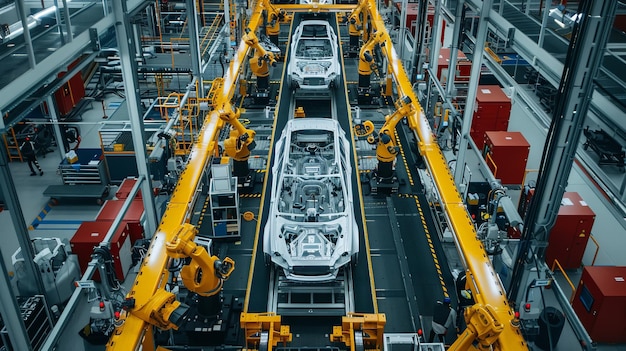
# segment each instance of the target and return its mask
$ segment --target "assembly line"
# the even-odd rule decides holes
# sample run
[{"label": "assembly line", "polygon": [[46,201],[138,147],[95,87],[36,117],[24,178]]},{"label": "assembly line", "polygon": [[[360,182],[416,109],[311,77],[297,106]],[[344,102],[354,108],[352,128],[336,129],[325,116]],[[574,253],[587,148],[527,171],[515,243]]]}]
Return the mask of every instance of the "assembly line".
[{"label": "assembly line", "polygon": [[[402,291],[409,314],[404,322],[395,307],[380,308],[374,276],[377,269],[371,253],[381,248],[372,244],[368,235],[372,230],[364,219],[376,212],[373,206],[366,208],[358,166],[343,168],[353,176],[347,192],[341,187],[322,192],[319,181],[304,185],[271,177],[288,171],[282,165],[284,151],[273,151],[273,147],[284,149],[287,145],[270,146],[259,210],[246,294],[240,319],[247,347],[272,349],[282,342],[293,346],[341,342],[354,350],[359,344],[378,349],[382,347],[381,329],[388,323],[387,332],[415,333],[421,328],[416,305],[406,294],[415,290],[407,264],[400,259],[398,274],[404,274]],[[208,115],[183,171],[127,299],[133,302],[120,317],[120,321],[108,344],[107,349],[151,349],[158,345],[152,328],[176,329],[185,311],[178,311],[181,306],[172,293],[164,290],[168,281],[167,266],[172,259],[192,258],[180,272],[184,286],[204,298],[220,293],[222,283],[233,270],[246,270],[246,263],[224,257],[221,261],[193,242],[196,230],[192,224],[187,224],[197,198],[199,183],[208,171],[208,163],[216,154],[219,131],[228,123],[233,127],[224,143],[224,155],[232,158],[234,175],[248,177],[248,159],[255,145],[254,118],[246,128],[239,121],[247,115],[234,106],[232,99],[249,50],[255,52],[249,62],[257,83],[254,89],[267,91],[270,71],[276,67],[276,53],[266,50],[258,38],[265,36],[262,17],[287,13],[292,22],[281,25],[299,29],[295,37],[304,36],[304,31],[323,30],[326,22],[338,32],[338,10],[335,5],[289,6],[280,9],[266,1],[260,1],[254,9],[243,40],[222,80],[214,81],[211,91],[213,111]],[[392,77],[386,83],[395,86],[398,95],[385,97],[395,103],[395,108],[375,133],[373,121],[353,125],[347,91],[345,70],[321,86],[328,95],[311,99],[328,103],[337,110],[328,115],[314,116],[303,109],[301,117],[295,117],[298,100],[309,88],[290,73],[282,74],[271,140],[276,140],[290,118],[299,118],[309,129],[319,117],[337,119],[345,134],[368,138],[368,143],[375,146],[378,163],[371,175],[371,186],[376,191],[398,192],[399,182],[393,166],[401,147],[395,133],[399,122],[405,117],[412,136],[438,191],[440,208],[445,214],[469,274],[469,287],[477,303],[466,311],[468,326],[452,349],[468,349],[475,341],[501,350],[526,348],[502,287],[480,242],[429,126],[395,51],[374,2],[362,1],[351,17],[353,22],[367,23],[359,56],[359,94],[368,89],[372,70],[385,65]],[[282,212],[306,211],[302,220],[313,229],[325,215],[323,202],[330,200],[330,191],[342,191],[345,203],[354,203],[354,211],[348,211],[350,226],[325,225],[321,236],[303,234],[296,224],[275,229],[267,224],[279,224],[267,207],[276,206]],[[322,247],[339,244],[338,236],[342,236],[354,248],[344,257],[354,264],[330,263],[333,274],[316,283],[320,270],[309,265],[298,268],[296,263],[282,264],[277,249],[268,249],[276,230],[282,231],[292,251],[302,251],[312,263],[316,252],[326,255],[340,255]],[[343,315],[344,323],[332,330],[331,338],[326,343],[318,336],[306,335],[317,330],[306,325],[303,330],[297,317]],[[326,137],[319,138],[309,133],[303,139],[311,164],[300,177],[317,177],[327,165],[320,165],[315,155],[324,144],[310,144],[318,140],[325,143]],[[340,144],[333,147],[347,159],[332,161],[344,163],[353,160],[358,165],[358,151],[350,142],[345,149]],[[292,68],[300,51],[313,49],[291,43],[291,50],[300,50],[297,54],[286,51],[284,66]],[[272,205],[268,201],[273,182],[282,182],[282,190],[304,195],[280,195],[272,190]],[[383,212],[394,217],[393,208],[421,207],[417,198],[406,206],[383,206]],[[329,334],[338,319],[320,319]],[[297,26],[304,15],[315,18],[308,27]],[[281,314],[294,317],[288,327]],[[394,229],[391,220],[388,226],[397,237],[402,232]],[[400,245],[396,245],[396,254],[405,253]],[[383,56],[375,54],[374,48],[382,50]],[[307,299],[298,301],[300,295],[309,295]],[[301,278],[290,277],[292,270]],[[436,265],[439,272],[447,268]],[[449,296],[444,283],[443,294]],[[420,177],[409,169],[415,179]]]},{"label": "assembly line", "polygon": [[[563,329],[586,351],[595,348],[579,317],[585,311],[594,318],[600,306],[592,271],[585,270],[577,290],[564,270],[581,268],[595,215],[580,196],[564,192],[568,168],[556,167],[566,158],[542,159],[540,171],[527,168],[530,145],[521,133],[507,129],[516,91],[494,81],[504,66],[494,47],[476,45],[498,36],[488,25],[492,2],[460,1],[455,18],[438,2],[418,1],[411,24],[406,2],[367,0],[273,0],[169,3],[163,0],[144,6],[113,0],[110,17],[106,1],[102,5],[110,29],[90,28],[91,49],[81,57],[95,61],[88,65],[77,59],[46,86],[62,88],[40,109],[52,119],[23,129],[23,116],[33,116],[34,103],[11,101],[0,126],[9,130],[0,149],[0,180],[12,178],[5,163],[28,157],[32,177],[45,175],[36,157],[58,146],[61,160],[57,173],[64,185],[50,185],[43,193],[50,201],[27,230],[35,231],[56,204],[79,204],[94,197],[99,208],[94,220],[61,220],[60,225],[77,225],[70,240],[35,238],[18,234],[19,248],[11,258],[14,270],[10,284],[0,285],[0,350],[54,350],[68,347],[80,338],[85,350],[129,351],[302,350],[391,351],[392,347],[434,351],[554,349]],[[578,144],[568,139],[579,106],[573,95],[591,91],[591,80],[583,87],[563,76],[558,97],[565,101],[550,107],[562,114],[552,120],[544,154],[574,153]],[[608,6],[580,5],[592,15],[569,17],[573,43],[594,41],[593,29]],[[83,109],[101,101],[102,122],[98,121],[98,147],[79,147],[89,122],[82,122]],[[13,221],[24,220],[21,211],[12,212],[18,196],[12,181],[0,186],[0,213],[7,195]],[[596,139],[607,133],[585,129],[585,148],[601,154]],[[560,268],[572,290],[569,302],[556,280],[554,269]],[[451,49],[442,48],[448,18],[455,20]],[[600,56],[602,51],[573,45],[569,52]],[[571,76],[588,77],[589,69],[579,62]],[[551,234],[568,244],[548,242],[551,225],[560,229]],[[93,96],[84,92],[88,81],[96,82]],[[178,57],[191,62],[189,68],[176,66]],[[554,180],[528,174],[558,173]],[[123,102],[106,102],[106,94],[121,97]],[[28,335],[41,323],[44,336]],[[85,81],[72,67],[90,71]],[[535,217],[551,224],[536,229]],[[113,104],[124,116],[106,113]],[[100,47],[104,37],[116,48]],[[459,47],[469,46],[468,59]],[[10,297],[16,310],[6,309]],[[576,216],[569,219],[563,205]],[[33,145],[28,156],[23,144]],[[42,133],[50,134],[44,147]],[[20,298],[6,293],[19,290]]]}]

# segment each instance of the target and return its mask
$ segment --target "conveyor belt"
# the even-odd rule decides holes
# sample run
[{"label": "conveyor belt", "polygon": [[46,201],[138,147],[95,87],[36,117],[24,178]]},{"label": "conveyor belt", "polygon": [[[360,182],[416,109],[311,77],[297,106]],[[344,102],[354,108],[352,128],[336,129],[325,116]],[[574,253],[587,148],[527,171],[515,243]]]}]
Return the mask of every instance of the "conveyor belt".
[{"label": "conveyor belt", "polygon": [[[337,309],[344,305],[345,309],[368,313],[374,312],[365,240],[361,235],[359,263],[352,273],[349,266],[341,272],[341,279],[331,287],[327,285],[319,287],[321,293],[328,294],[329,289],[335,289],[337,298],[325,306],[336,307],[325,311],[321,308],[299,309],[296,304],[285,307],[286,300],[291,294],[283,292],[278,297],[279,290],[290,283],[280,278],[281,271],[265,266],[261,246],[263,229],[266,224],[269,207],[269,192],[272,186],[272,177],[268,174],[264,188],[263,204],[257,228],[258,234],[257,244],[251,275],[249,297],[244,308],[246,312],[265,312],[273,308],[282,315],[307,313],[315,316],[313,324],[311,318],[291,317],[283,316],[283,323],[289,324],[295,339],[290,346],[325,345],[329,342],[326,335],[331,332],[332,326],[340,323],[339,316],[345,315],[345,310]],[[344,83],[342,82],[331,94],[333,101],[328,97],[316,97],[312,99],[304,94],[293,96],[289,90],[283,90],[279,97],[273,135],[270,140],[271,145],[277,139],[296,106],[304,108],[307,117],[336,117],[344,130],[349,134],[352,126],[347,118],[347,104]],[[353,166],[353,192],[356,220],[358,224],[364,223],[361,216],[359,194],[356,174],[357,170]],[[335,14],[324,14],[327,18],[338,34],[339,34]],[[295,14],[290,33],[298,26],[303,16]],[[272,168],[273,151],[270,146],[267,170]],[[289,64],[289,53],[285,52],[284,68]],[[359,293],[354,296],[354,304],[350,302],[353,289]],[[276,299],[270,299],[270,289],[277,294]],[[298,287],[291,287],[293,292],[298,293]],[[276,286],[269,280],[275,276]],[[269,306],[268,301],[275,302]],[[353,159],[353,165],[357,164]]]}]

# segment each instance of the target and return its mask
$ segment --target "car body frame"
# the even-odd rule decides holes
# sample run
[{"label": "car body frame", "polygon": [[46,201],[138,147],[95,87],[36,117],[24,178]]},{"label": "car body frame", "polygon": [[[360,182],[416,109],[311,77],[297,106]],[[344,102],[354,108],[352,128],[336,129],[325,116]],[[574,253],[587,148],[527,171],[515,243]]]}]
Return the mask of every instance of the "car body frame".
[{"label": "car body frame", "polygon": [[289,280],[303,282],[326,282],[335,280],[340,268],[356,260],[359,250],[359,229],[355,220],[351,179],[352,174],[350,145],[338,122],[328,118],[298,118],[289,121],[275,147],[269,214],[264,230],[263,246],[266,263],[272,263],[284,270],[284,274]]},{"label": "car body frame", "polygon": [[337,37],[332,27],[328,21],[322,20],[304,20],[299,25],[294,32],[291,42],[290,53],[290,59],[288,67],[288,79],[290,87],[294,89],[315,90],[326,90],[335,86],[339,83],[341,75]]}]

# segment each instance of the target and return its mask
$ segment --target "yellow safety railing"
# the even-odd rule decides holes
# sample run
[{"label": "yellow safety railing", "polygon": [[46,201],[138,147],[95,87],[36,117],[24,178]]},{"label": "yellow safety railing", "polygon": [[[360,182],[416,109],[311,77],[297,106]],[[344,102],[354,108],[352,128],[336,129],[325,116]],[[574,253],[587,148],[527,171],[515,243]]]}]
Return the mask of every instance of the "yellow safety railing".
[{"label": "yellow safety railing", "polygon": [[175,46],[175,42],[189,42],[189,38],[171,38],[170,41],[170,48],[172,64],[172,68],[175,68],[175,52],[174,48]]},{"label": "yellow safety railing", "polygon": [[213,43],[219,34],[219,30],[221,21],[222,21],[223,15],[219,14],[213,20],[206,32],[199,45],[202,51],[201,56],[203,57],[210,48],[212,46],[209,44]]},{"label": "yellow safety railing", "polygon": [[595,243],[596,247],[596,248],[592,261],[591,265],[593,266],[597,257],[600,247],[599,243],[597,241],[592,234],[588,237]]},{"label": "yellow safety railing", "polygon": [[555,272],[555,268],[558,267],[561,272],[570,286],[572,290],[572,292],[569,300],[570,304],[573,300],[576,289],[574,285],[569,277],[558,261],[559,260],[555,259],[552,265],[551,270],[553,272]]},{"label": "yellow safety railing", "polygon": [[496,177],[498,168],[497,165],[489,153],[486,153],[485,156],[485,161],[487,161],[491,163],[493,165],[494,169],[492,173],[493,173],[494,178]]}]

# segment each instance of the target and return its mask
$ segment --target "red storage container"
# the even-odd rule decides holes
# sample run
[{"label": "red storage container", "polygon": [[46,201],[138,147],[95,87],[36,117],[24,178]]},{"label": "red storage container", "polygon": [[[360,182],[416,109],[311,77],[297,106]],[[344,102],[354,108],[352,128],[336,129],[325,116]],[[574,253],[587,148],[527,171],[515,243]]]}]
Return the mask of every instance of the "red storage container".
[{"label": "red storage container", "polygon": [[[81,271],[85,272],[92,258],[91,256],[95,247],[99,245],[103,241],[113,222],[111,221],[100,220],[98,221],[87,221],[82,223],[70,241],[72,252],[77,255]],[[111,240],[110,248],[116,275],[119,281],[123,281],[132,263],[132,258],[131,253],[132,247],[130,242],[128,228],[126,223],[123,221]],[[100,277],[98,271],[93,275],[93,280],[100,281]]]},{"label": "red storage container", "polygon": [[[143,233],[142,218],[144,210],[142,199],[137,199],[132,201],[123,219],[128,225],[131,242],[133,244],[138,240],[144,237]],[[96,217],[96,220],[107,220],[111,221],[115,220],[123,205],[126,200],[107,200]]]},{"label": "red storage container", "polygon": [[504,92],[500,86],[496,85],[482,85],[478,87],[476,95],[476,102],[474,110],[473,119],[470,131],[470,135],[480,150],[484,145],[484,141],[483,137],[485,132],[490,131],[507,131],[509,121],[511,106],[511,100]]},{"label": "red storage container", "polygon": [[[116,198],[120,200],[124,200],[128,197],[130,192],[135,185],[137,181],[135,178],[125,178],[122,182],[118,189],[116,193]],[[139,190],[135,198],[137,199],[141,199],[141,190]]]},{"label": "red storage container", "polygon": [[546,250],[546,262],[551,268],[555,258],[559,263],[564,269],[575,269],[581,266],[582,260],[595,218],[595,214],[577,192],[565,192],[563,198],[555,224],[551,230],[549,238],[549,244]]},{"label": "red storage container", "polygon": [[484,132],[484,139],[483,156],[488,166],[496,178],[500,180],[502,185],[517,185],[522,184],[524,178],[530,145],[520,132],[492,131]]},{"label": "red storage container", "polygon": [[[457,50],[457,66],[456,81],[469,81],[471,70],[471,61],[469,61],[465,55],[461,50]],[[449,48],[441,48],[438,59],[437,70],[437,76],[441,82],[445,84],[446,80],[447,80],[450,61],[450,57],[451,57]]]},{"label": "red storage container", "polygon": [[594,342],[609,343],[626,343],[626,267],[600,266],[586,266],[583,271],[572,305],[574,310],[588,333]]}]

